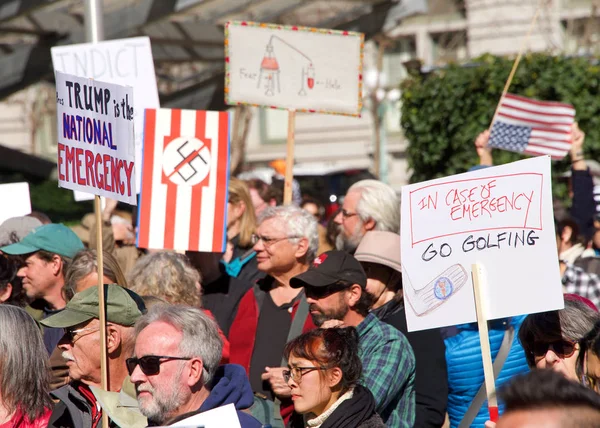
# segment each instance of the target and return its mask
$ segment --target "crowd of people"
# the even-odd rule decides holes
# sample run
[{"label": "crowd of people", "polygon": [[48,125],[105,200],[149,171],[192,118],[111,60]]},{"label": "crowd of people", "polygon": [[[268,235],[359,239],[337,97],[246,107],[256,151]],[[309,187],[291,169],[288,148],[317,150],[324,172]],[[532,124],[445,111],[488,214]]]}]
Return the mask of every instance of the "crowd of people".
[{"label": "crowd of people", "polygon": [[[95,428],[105,415],[113,426],[132,428],[184,424],[188,419],[227,405],[233,405],[242,428],[491,427],[477,324],[470,324],[408,333],[403,296],[399,198],[393,188],[377,180],[360,180],[349,188],[338,211],[327,219],[321,202],[308,196],[301,202],[283,206],[281,189],[261,181],[230,178],[227,217],[227,247],[224,253],[180,253],[162,250],[142,250],[135,247],[135,225],[109,200],[102,213],[103,247],[102,278],[106,314],[105,341],[100,338],[98,268],[94,217],[86,216],[81,225],[73,228],[52,222],[41,213],[11,219],[0,225],[0,420],[0,428],[32,427]],[[562,310],[489,321],[488,326],[501,416],[495,427],[600,427],[600,287],[597,239],[600,235],[593,199],[592,178],[583,158],[584,135],[576,126],[573,131],[570,216],[557,212],[557,249],[565,295]],[[492,164],[487,133],[480,134],[475,145],[483,168]],[[102,387],[102,343],[107,347],[107,388]]]}]

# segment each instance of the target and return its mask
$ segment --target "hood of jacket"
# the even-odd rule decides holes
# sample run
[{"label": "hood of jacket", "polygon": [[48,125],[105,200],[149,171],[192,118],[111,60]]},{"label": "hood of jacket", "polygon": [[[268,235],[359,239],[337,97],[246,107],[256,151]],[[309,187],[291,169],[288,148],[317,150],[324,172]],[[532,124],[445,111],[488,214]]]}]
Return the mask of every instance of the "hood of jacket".
[{"label": "hood of jacket", "polygon": [[213,378],[211,391],[209,396],[200,408],[200,412],[206,411],[229,404],[234,404],[237,410],[243,410],[251,407],[254,400],[253,392],[245,371],[242,366],[235,364],[228,364],[219,366]]}]

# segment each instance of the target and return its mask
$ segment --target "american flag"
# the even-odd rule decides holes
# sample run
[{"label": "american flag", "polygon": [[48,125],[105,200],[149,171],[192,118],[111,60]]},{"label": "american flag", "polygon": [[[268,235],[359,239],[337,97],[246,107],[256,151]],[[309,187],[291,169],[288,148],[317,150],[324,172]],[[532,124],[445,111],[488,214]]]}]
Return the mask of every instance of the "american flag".
[{"label": "american flag", "polygon": [[505,150],[536,156],[541,155],[549,155],[555,160],[560,160],[567,154],[571,146],[571,127],[574,121],[575,111],[574,106],[564,103],[539,101],[507,93],[501,102],[497,117],[493,125],[489,140],[489,147],[498,148]]}]

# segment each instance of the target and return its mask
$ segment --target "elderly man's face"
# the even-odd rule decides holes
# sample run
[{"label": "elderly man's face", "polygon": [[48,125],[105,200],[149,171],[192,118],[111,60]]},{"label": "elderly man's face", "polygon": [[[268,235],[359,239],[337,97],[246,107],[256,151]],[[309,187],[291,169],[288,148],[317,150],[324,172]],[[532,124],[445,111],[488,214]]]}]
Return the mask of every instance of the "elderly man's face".
[{"label": "elderly man's face", "polygon": [[[138,364],[131,375],[131,380],[135,385],[138,403],[141,413],[154,422],[162,424],[172,418],[179,415],[179,409],[190,400],[191,392],[186,377],[189,372],[185,370],[188,361],[163,359],[160,363],[160,368],[158,373],[151,375],[145,374]],[[171,325],[161,321],[157,321],[149,325],[140,332],[136,340],[135,355],[139,359],[145,356],[158,355],[177,357],[182,357],[179,346],[183,337],[182,333]]]},{"label": "elderly man's face", "polygon": [[65,334],[58,343],[58,348],[62,351],[62,355],[67,361],[67,365],[69,369],[69,375],[72,380],[77,380],[89,385],[99,386],[101,383],[100,338],[99,331],[100,326],[98,319],[91,319],[93,320],[65,329]]},{"label": "elderly man's face", "polygon": [[336,239],[336,249],[344,251],[353,252],[357,247],[365,233],[366,229],[356,210],[360,197],[360,192],[348,192],[344,199],[342,209],[334,219],[339,228],[339,233]]},{"label": "elderly man's face", "polygon": [[276,218],[271,218],[264,220],[258,228],[256,233],[260,238],[254,246],[257,256],[256,255],[258,269],[269,274],[287,272],[293,268],[297,262],[296,254],[299,245],[289,240],[290,235],[282,221]]}]

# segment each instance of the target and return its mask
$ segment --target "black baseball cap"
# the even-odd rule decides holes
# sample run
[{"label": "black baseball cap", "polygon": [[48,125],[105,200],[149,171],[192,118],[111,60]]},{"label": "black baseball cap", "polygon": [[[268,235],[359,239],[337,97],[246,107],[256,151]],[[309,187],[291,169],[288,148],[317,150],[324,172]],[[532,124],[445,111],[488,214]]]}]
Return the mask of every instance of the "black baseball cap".
[{"label": "black baseball cap", "polygon": [[319,255],[312,263],[310,268],[305,272],[292,278],[290,282],[291,287],[298,288],[306,286],[315,287],[326,287],[341,282],[360,285],[363,289],[366,288],[367,277],[359,261],[349,254],[343,251],[332,250]]}]

